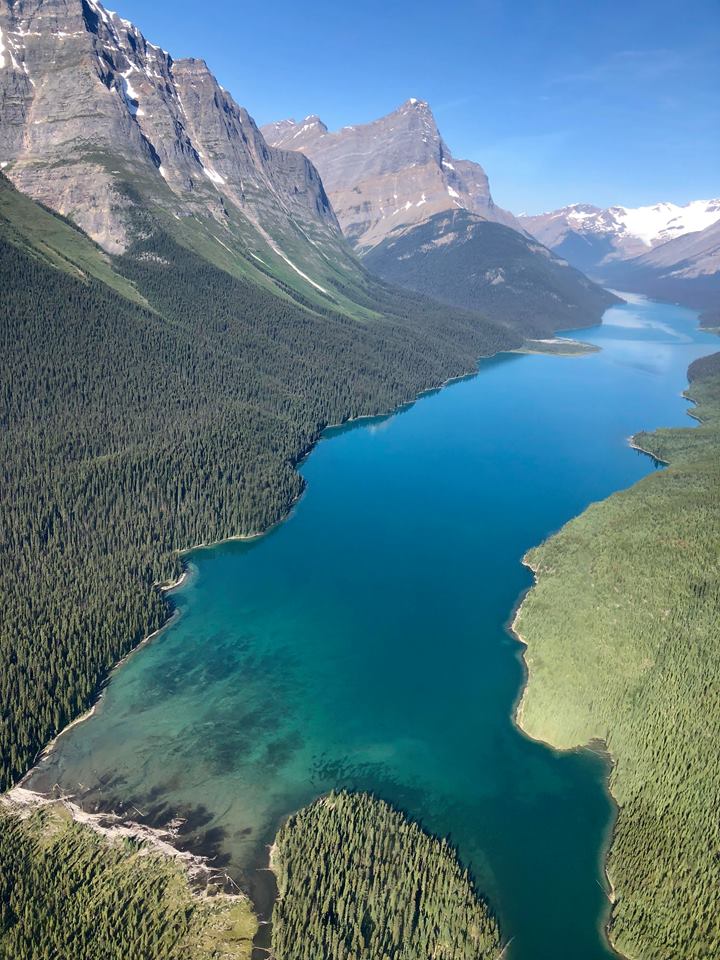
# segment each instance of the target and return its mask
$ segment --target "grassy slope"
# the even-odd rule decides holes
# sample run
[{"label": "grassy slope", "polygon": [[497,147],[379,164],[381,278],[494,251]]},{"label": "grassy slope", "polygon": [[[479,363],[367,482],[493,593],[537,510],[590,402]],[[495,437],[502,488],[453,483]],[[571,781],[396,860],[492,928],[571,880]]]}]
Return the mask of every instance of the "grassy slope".
[{"label": "grassy slope", "polygon": [[617,948],[630,957],[657,960],[706,960],[720,955],[720,819],[717,812],[720,789],[720,450],[720,353],[691,365],[689,394],[696,402],[701,425],[694,429],[665,429],[635,438],[642,448],[671,465],[589,509],[526,558],[539,578],[523,604],[515,627],[528,645],[529,682],[521,709],[522,727],[532,736],[564,749],[598,738],[605,741],[616,762],[611,785],[620,811],[607,869],[617,895],[610,930]]},{"label": "grassy slope", "polygon": [[326,796],[293,816],[280,830],[272,853],[272,865],[278,879],[279,897],[273,916],[273,954],[280,960],[359,960],[389,958],[396,960],[489,960],[500,955],[500,940],[496,922],[447,842],[431,837],[384,802],[366,794],[339,793]]},{"label": "grassy slope", "polygon": [[15,189],[7,178],[0,172],[0,241],[12,243],[37,256],[41,256],[47,263],[81,279],[92,278],[105,284],[132,302],[145,305],[145,300],[131,283],[117,272],[109,256],[68,220],[52,213]]},{"label": "grassy slope", "polygon": [[0,956],[5,960],[203,960],[222,957],[228,960],[249,960],[257,923],[247,898],[226,896],[210,886],[201,893],[193,892],[183,867],[142,845],[125,839],[109,841],[89,828],[72,822],[63,807],[44,808],[23,819],[13,814],[0,813]]}]

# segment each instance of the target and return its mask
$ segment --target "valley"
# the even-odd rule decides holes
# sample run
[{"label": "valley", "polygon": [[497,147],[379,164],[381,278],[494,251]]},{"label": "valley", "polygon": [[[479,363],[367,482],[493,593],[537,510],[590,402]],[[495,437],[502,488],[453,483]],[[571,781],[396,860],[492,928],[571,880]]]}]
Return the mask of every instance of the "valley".
[{"label": "valley", "polygon": [[[521,28],[502,6],[451,18],[435,6],[389,7],[377,22],[363,10],[217,5],[212,8],[125,5],[182,57],[150,41],[133,21],[93,0],[0,0],[0,938],[1,960],[617,960],[706,960],[720,954],[716,739],[720,717],[715,664],[718,643],[720,200],[712,176],[701,176],[712,133],[701,91],[712,71],[697,37],[676,60],[671,48],[705,16],[674,19],[670,44],[661,9],[636,20],[632,10],[527,8]],[[661,149],[645,123],[666,114]],[[697,121],[696,138],[680,136],[686,114]]]},{"label": "valley", "polygon": [[603,210],[588,204],[579,204],[541,215],[519,217],[522,227],[575,266],[603,283],[663,300],[674,301],[699,310],[709,318],[716,309],[720,294],[720,199],[693,201],[683,206],[667,203],[633,209],[614,207]]},{"label": "valley", "polygon": [[615,811],[606,790],[607,758],[588,749],[559,755],[517,733],[511,714],[524,682],[519,645],[506,631],[514,603],[531,581],[521,564],[523,553],[592,502],[655,471],[651,459],[627,448],[626,437],[639,428],[686,423],[686,405],[680,396],[689,362],[716,347],[716,337],[698,330],[695,313],[640,301],[610,310],[602,325],[581,335],[602,349],[582,357],[504,356],[482,362],[478,375],[423,398],[394,416],[334,429],[302,465],[308,488],[289,519],[262,538],[199,550],[189,557],[191,575],[173,596],[181,617],[115,674],[92,718],[65,734],[26,785],[44,793],[57,784],[89,810],[111,811],[160,829],[179,818],[181,847],[208,855],[252,891],[254,870],[267,866],[267,847],[284,817],[331,789],[367,790],[394,804],[435,835],[448,835],[496,912],[511,958],[572,956],[605,959],[612,955],[601,931],[610,914],[602,866]]}]

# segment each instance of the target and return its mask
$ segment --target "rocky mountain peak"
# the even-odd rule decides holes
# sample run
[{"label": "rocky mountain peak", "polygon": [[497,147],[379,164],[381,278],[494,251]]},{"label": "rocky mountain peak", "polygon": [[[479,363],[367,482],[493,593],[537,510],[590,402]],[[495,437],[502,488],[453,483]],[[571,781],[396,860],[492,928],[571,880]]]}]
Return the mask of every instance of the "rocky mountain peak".
[{"label": "rocky mountain peak", "polygon": [[281,220],[292,220],[295,226],[337,235],[339,227],[316,171],[304,157],[269,147],[249,114],[221,87],[203,59],[176,59],[147,40],[131,22],[106,9],[95,0],[0,0],[0,39],[6,52],[0,64],[0,164],[18,188],[72,218],[109,251],[122,251],[129,242],[127,211],[132,204],[124,185],[128,184],[178,217],[193,215],[224,219],[228,202],[258,229],[268,233]]},{"label": "rocky mountain peak", "polygon": [[305,153],[319,170],[345,235],[359,248],[367,249],[401,227],[423,222],[439,212],[461,209],[517,227],[512,215],[496,207],[490,193],[487,175],[480,165],[471,161],[456,160],[441,135],[429,103],[413,97],[387,115],[370,123],[347,126],[331,133],[317,117],[308,117],[301,125],[289,120],[263,126],[262,131],[270,144]]}]

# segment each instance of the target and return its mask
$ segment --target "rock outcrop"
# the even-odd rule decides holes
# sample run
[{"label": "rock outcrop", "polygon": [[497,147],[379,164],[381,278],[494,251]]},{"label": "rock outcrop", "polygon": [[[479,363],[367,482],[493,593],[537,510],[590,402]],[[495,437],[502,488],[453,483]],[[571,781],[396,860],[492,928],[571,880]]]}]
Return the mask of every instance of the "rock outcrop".
[{"label": "rock outcrop", "polygon": [[130,240],[129,210],[135,193],[171,212],[175,217],[210,216],[222,221],[229,203],[263,233],[273,235],[283,220],[317,238],[341,242],[338,224],[317,171],[303,155],[269,147],[252,119],[217,82],[203,60],[174,60],[167,52],[147,41],[135,26],[92,0],[0,0],[0,165],[19,189],[71,218],[110,252],[124,251]]}]

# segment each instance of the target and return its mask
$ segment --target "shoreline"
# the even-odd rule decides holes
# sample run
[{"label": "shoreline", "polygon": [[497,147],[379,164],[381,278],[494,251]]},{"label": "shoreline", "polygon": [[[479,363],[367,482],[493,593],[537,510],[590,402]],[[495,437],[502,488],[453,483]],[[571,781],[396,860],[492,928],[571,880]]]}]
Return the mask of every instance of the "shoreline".
[{"label": "shoreline", "polygon": [[[223,887],[220,895],[234,899],[250,899],[237,885],[227,873],[212,867],[208,857],[178,849],[173,842],[176,838],[172,829],[161,830],[124,819],[113,813],[89,813],[73,800],[72,794],[54,798],[18,785],[0,796],[0,808],[23,819],[44,808],[61,808],[67,813],[72,821],[87,827],[112,842],[123,839],[145,846],[151,851],[182,866],[194,888],[193,893],[200,896],[204,891],[203,886],[218,883]],[[235,892],[229,893],[227,888],[233,888]]]},{"label": "shoreline", "polygon": [[664,460],[648,450],[639,445],[636,440],[636,435],[632,435],[627,438],[628,447],[650,458],[658,466],[669,466],[669,461]]},{"label": "shoreline", "polygon": [[[113,813],[95,814],[87,812],[68,795],[58,798],[39,793],[24,786],[44,760],[52,754],[61,738],[74,727],[92,718],[101,704],[105,691],[113,676],[127,661],[174,623],[181,611],[171,607],[169,615],[160,626],[142,639],[114,664],[100,683],[97,694],[86,710],[67,724],[38,752],[32,765],[14,787],[0,795],[0,809],[4,806],[15,811],[32,810],[47,805],[60,804],[73,820],[111,839],[124,837],[148,844],[155,850],[187,866],[188,874],[191,879],[200,874],[210,876],[212,872],[202,855],[180,850],[173,845],[173,831],[164,831],[144,826],[136,821],[122,819]],[[476,359],[470,369],[447,378],[439,384],[431,385],[387,410],[350,416],[337,422],[325,424],[314,438],[290,461],[294,470],[298,470],[320,442],[330,438],[331,431],[362,424],[362,422],[395,417],[416,404],[454,384],[473,379],[480,374],[482,362],[506,356],[511,357],[516,353],[511,349],[504,349],[492,354],[483,354]],[[302,477],[301,489],[289,504],[287,510],[265,529],[243,534],[234,534],[215,541],[205,541],[174,551],[184,567],[177,579],[152,585],[162,593],[171,593],[183,586],[194,573],[188,558],[196,551],[214,548],[233,541],[252,541],[264,537],[289,520],[307,490],[307,482]],[[253,902],[225,873],[224,879],[239,891],[235,896],[243,896]],[[603,324],[601,318],[574,329],[583,330]],[[275,874],[269,862],[265,869]],[[617,304],[611,304],[606,309],[611,309]]]},{"label": "shoreline", "polygon": [[[44,746],[38,751],[31,766],[15,785],[4,793],[0,793],[0,802],[14,790],[23,786],[36,771],[39,765],[51,755],[60,739],[73,728],[92,718],[100,705],[106,689],[116,671],[120,668],[134,655],[156,638],[175,621],[180,614],[177,608],[172,608],[168,617],[156,630],[146,636],[112,666],[100,684],[96,695],[85,711],[68,723]],[[196,551],[210,549],[232,542],[250,542],[264,537],[289,520],[306,491],[307,485],[303,478],[302,489],[291,502],[286,513],[268,526],[265,530],[242,534],[236,534],[214,541],[205,541],[177,550],[176,554],[184,566],[177,579],[152,585],[162,594],[169,594],[180,588],[194,574],[188,558]],[[296,471],[325,437],[326,432],[361,423],[364,420],[393,417],[420,400],[453,384],[477,376],[482,361],[502,355],[502,351],[498,353],[479,357],[473,371],[448,378],[437,386],[429,387],[410,399],[403,401],[389,411],[370,414],[363,414],[324,426],[315,440],[310,443],[291,464]]]},{"label": "shoreline", "polygon": [[584,357],[599,352],[602,348],[595,344],[589,342],[567,337],[555,337],[551,338],[528,338],[521,347],[515,349],[510,353],[524,355],[542,355],[558,357]]},{"label": "shoreline", "polygon": [[527,656],[529,643],[516,627],[521,614],[522,608],[529,593],[537,585],[539,578],[539,568],[532,565],[525,554],[521,561],[522,565],[531,570],[535,581],[522,595],[516,607],[509,629],[512,635],[522,648],[521,656],[525,677],[512,711],[511,718],[514,725],[525,738],[546,748],[557,754],[564,754],[593,749],[593,742],[603,743],[604,753],[610,764],[610,770],[605,781],[605,788],[615,810],[615,815],[605,843],[605,849],[601,853],[600,865],[607,889],[602,889],[610,905],[607,919],[601,923],[600,928],[611,951],[617,956],[618,960],[633,960],[618,950],[612,936],[611,930],[613,909],[617,901],[616,887],[609,873],[609,855],[615,839],[617,821],[620,810],[620,806],[612,789],[611,778],[617,762],[604,741],[594,741],[568,748],[558,748],[550,741],[534,736],[524,726],[524,706],[530,684],[531,674]]},{"label": "shoreline", "polygon": [[[522,648],[521,656],[525,677],[517,699],[513,707],[511,717],[513,724],[525,737],[558,753],[563,753],[592,748],[592,743],[581,744],[565,749],[556,747],[552,742],[530,734],[525,726],[524,708],[531,681],[531,673],[528,657],[529,643],[517,628],[524,603],[530,592],[539,583],[539,567],[532,564],[528,558],[529,551],[520,562],[533,573],[534,582],[519,598],[509,626],[509,631]],[[602,858],[602,872],[608,888],[605,892],[611,905],[607,921],[602,926],[608,945],[620,960],[634,960],[627,955],[620,952],[612,937],[612,923],[614,907],[618,899],[617,890],[609,871],[609,855],[616,838],[617,822],[621,808],[612,786],[612,774],[616,767],[616,759],[603,740],[606,755],[609,760],[611,767],[606,783],[606,788],[614,806],[616,813],[606,844],[606,850]],[[650,458],[656,466],[668,467],[670,462],[659,457],[651,451],[641,446],[637,441],[640,431],[626,438],[628,447]],[[692,382],[688,381],[688,386],[680,395],[694,406],[696,401],[689,394]],[[699,425],[703,421],[688,408],[687,413]],[[548,534],[543,543],[554,534]]]},{"label": "shoreline", "polygon": [[[52,754],[61,738],[73,728],[92,718],[100,705],[107,687],[116,671],[120,668],[133,656],[152,641],[174,622],[180,614],[177,609],[173,609],[165,621],[155,630],[146,636],[114,664],[100,685],[96,695],[86,710],[65,726],[37,753],[32,765],[19,781],[5,793],[0,794],[0,802],[19,788],[25,789],[24,784],[36,771],[40,764]],[[168,593],[180,587],[193,574],[189,565],[185,565],[183,571],[176,580],[154,585],[161,593]],[[34,790],[26,792],[42,796]]]},{"label": "shoreline", "polygon": [[[32,765],[14,786],[0,795],[0,806],[17,811],[36,809],[42,806],[60,804],[74,821],[82,824],[111,839],[122,836],[142,842],[147,841],[156,851],[188,866],[188,876],[192,881],[201,869],[209,872],[202,855],[181,851],[173,845],[171,833],[160,831],[131,820],[120,821],[113,827],[102,826],[100,820],[112,820],[115,814],[94,814],[87,812],[69,796],[56,798],[31,790],[25,785],[55,750],[61,738],[73,728],[92,718],[101,704],[105,692],[115,673],[132,657],[166,630],[181,615],[177,607],[171,607],[169,615],[159,627],[146,636],[113,665],[101,682],[96,695],[86,710],[63,727],[36,755]],[[293,469],[297,471],[321,441],[328,439],[327,433],[368,420],[383,419],[395,416],[424,398],[439,392],[448,386],[478,376],[482,362],[509,352],[500,350],[497,354],[478,356],[473,369],[448,378],[438,385],[429,387],[387,411],[355,416],[323,426],[316,437],[292,461]],[[188,582],[194,571],[188,557],[196,551],[210,549],[235,541],[252,541],[268,535],[291,518],[307,489],[307,482],[302,478],[302,486],[285,513],[263,530],[244,534],[235,534],[216,541],[201,542],[175,551],[184,568],[176,579],[152,585],[162,594],[170,594]],[[225,880],[239,891],[236,895],[246,897],[256,910],[254,901],[225,873]],[[270,862],[265,869],[274,874]],[[262,929],[272,922],[268,920],[261,925]]]}]

